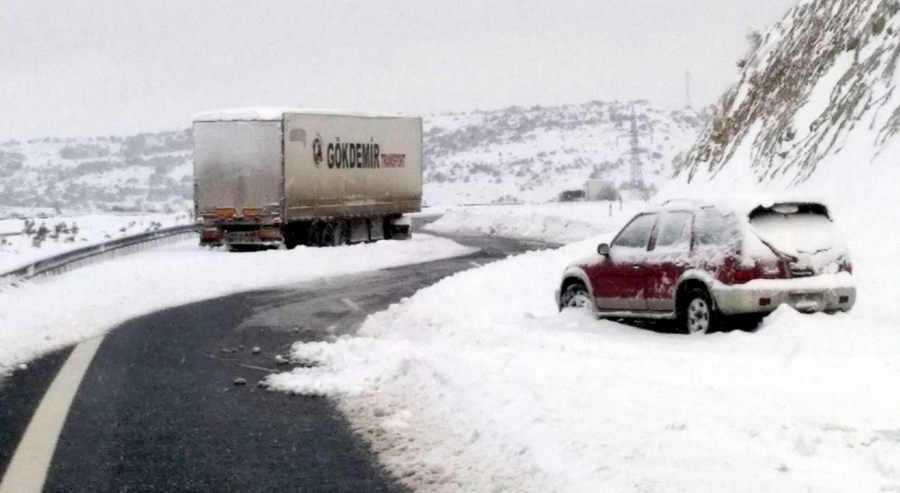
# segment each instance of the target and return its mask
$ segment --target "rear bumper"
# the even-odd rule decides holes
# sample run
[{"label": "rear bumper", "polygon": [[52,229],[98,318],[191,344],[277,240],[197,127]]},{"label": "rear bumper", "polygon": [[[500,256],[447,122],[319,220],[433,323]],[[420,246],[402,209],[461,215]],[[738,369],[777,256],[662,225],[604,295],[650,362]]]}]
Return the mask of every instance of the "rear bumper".
[{"label": "rear bumper", "polygon": [[223,245],[240,246],[277,247],[285,243],[281,229],[274,225],[241,225],[235,228],[233,224],[228,226],[204,227],[200,230],[201,245],[210,246],[219,246]]},{"label": "rear bumper", "polygon": [[263,228],[246,231],[225,231],[223,240],[225,244],[235,246],[249,246],[276,247],[282,245],[284,241],[280,231],[269,229],[268,233],[264,235]]},{"label": "rear bumper", "polygon": [[837,276],[821,276],[799,279],[773,280],[761,280],[751,281],[743,285],[720,285],[712,288],[712,294],[719,311],[726,315],[761,313],[770,313],[783,304],[789,305],[802,313],[848,311],[854,306],[856,299],[856,289],[849,274]]}]

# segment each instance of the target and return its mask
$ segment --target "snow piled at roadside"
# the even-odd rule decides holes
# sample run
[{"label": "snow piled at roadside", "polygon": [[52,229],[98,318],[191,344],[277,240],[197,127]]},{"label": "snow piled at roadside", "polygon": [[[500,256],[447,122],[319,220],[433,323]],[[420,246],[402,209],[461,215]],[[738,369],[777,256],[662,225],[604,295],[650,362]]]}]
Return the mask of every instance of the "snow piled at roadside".
[{"label": "snow piled at roadside", "polygon": [[[757,333],[733,332],[694,338],[642,330],[576,313],[557,313],[552,294],[562,270],[571,260],[591,254],[603,235],[555,250],[527,253],[452,276],[367,319],[357,335],[334,343],[295,344],[293,357],[316,366],[270,376],[267,381],[275,390],[337,396],[341,409],[372,444],[386,467],[405,485],[420,491],[871,491],[900,489],[900,320],[874,307],[893,304],[898,290],[873,291],[862,285],[859,291],[868,298],[849,315],[802,315],[784,306],[768,317]],[[861,247],[856,252],[866,267],[875,261]]]},{"label": "snow piled at roadside", "polygon": [[126,320],[161,309],[245,291],[283,286],[327,276],[344,275],[442,259],[468,254],[475,251],[449,240],[425,235],[415,235],[411,241],[385,241],[377,243],[329,248],[298,248],[294,250],[268,251],[239,254],[201,248],[192,240],[92,265],[58,276],[3,287],[0,291],[0,376],[20,364],[46,353],[103,333]]},{"label": "snow piled at roadside", "polygon": [[[152,213],[140,214],[109,214],[64,215],[28,218],[34,221],[34,232],[43,226],[50,230],[45,240],[36,244],[34,240],[35,233],[24,234],[25,219],[0,219],[0,273],[8,272],[29,263],[76,249],[127,236],[131,236],[157,229],[190,223],[190,218],[187,213],[175,214]],[[64,223],[65,227],[64,231],[56,233],[56,226]],[[77,231],[72,230],[73,225],[77,227]]]},{"label": "snow piled at roadside", "polygon": [[438,233],[502,237],[541,241],[558,244],[564,244],[574,242],[603,233],[615,233],[610,229],[631,218],[639,208],[647,206],[642,202],[631,202],[623,204],[606,202],[583,202],[579,203],[554,203],[527,205],[463,206],[448,209],[440,219],[425,226],[426,230]]}]

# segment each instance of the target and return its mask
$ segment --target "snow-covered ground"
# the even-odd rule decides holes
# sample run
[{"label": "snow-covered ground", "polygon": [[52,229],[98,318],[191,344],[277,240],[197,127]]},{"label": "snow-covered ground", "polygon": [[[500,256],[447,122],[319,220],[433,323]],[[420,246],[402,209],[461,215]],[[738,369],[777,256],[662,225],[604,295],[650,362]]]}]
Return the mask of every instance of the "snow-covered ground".
[{"label": "snow-covered ground", "polygon": [[[357,430],[370,440],[386,467],[406,485],[424,491],[891,491],[900,488],[900,329],[895,283],[900,270],[892,261],[899,253],[896,243],[870,244],[885,226],[900,227],[900,219],[874,212],[867,201],[835,208],[835,215],[853,253],[860,300],[851,314],[804,316],[784,306],[765,319],[759,331],[719,333],[704,337],[689,337],[635,328],[577,313],[557,313],[552,294],[566,263],[592,253],[599,241],[607,241],[630,216],[624,215],[594,226],[604,233],[559,249],[528,253],[452,276],[365,320],[357,337],[345,337],[333,343],[296,344],[294,358],[319,365],[270,376],[268,382],[275,390],[335,396]],[[529,206],[521,216],[558,217],[551,207]],[[508,222],[508,214],[496,214],[497,228]]]},{"label": "snow-covered ground", "polygon": [[195,239],[84,267],[65,274],[0,288],[0,375],[37,356],[105,332],[128,319],[165,308],[249,290],[284,286],[328,276],[342,275],[434,260],[467,254],[473,251],[450,240],[417,234],[411,241],[391,241],[323,249],[300,247],[294,250],[269,251],[238,254],[200,248]]},{"label": "snow-covered ground", "polygon": [[[156,229],[190,223],[191,219],[187,213],[173,214],[160,214],[94,214],[71,216],[49,216],[31,217],[27,219],[12,218],[0,219],[0,273],[6,272],[31,262],[62,253],[66,251],[126,236],[134,235]],[[46,228],[46,234],[42,239],[36,240],[42,226]],[[26,221],[34,222],[29,230]]]},{"label": "snow-covered ground", "polygon": [[427,230],[439,233],[450,233],[466,235],[493,236],[543,241],[562,245],[604,233],[616,233],[610,229],[632,217],[639,209],[648,205],[643,202],[602,202],[552,203],[520,205],[458,206],[450,206],[444,209],[442,217],[424,227]]}]

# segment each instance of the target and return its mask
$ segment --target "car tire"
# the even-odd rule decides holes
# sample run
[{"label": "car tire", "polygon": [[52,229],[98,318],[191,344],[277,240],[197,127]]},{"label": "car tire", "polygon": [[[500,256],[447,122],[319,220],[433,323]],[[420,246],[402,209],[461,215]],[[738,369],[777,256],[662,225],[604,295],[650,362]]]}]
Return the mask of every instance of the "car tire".
[{"label": "car tire", "polygon": [[567,309],[587,309],[592,312],[596,312],[596,306],[586,287],[581,282],[575,282],[567,286],[560,296],[560,311]]},{"label": "car tire", "polygon": [[699,335],[717,331],[719,329],[721,317],[717,312],[710,296],[705,289],[697,288],[693,288],[687,292],[679,308],[678,327],[680,332],[684,334],[695,335]]}]

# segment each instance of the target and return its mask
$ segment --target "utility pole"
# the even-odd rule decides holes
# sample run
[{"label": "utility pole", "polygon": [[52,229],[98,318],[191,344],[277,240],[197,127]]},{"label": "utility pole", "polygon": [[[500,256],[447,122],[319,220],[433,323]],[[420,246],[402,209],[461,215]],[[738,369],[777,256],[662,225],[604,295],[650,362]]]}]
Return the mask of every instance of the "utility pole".
[{"label": "utility pole", "polygon": [[636,189],[642,190],[646,187],[643,177],[642,163],[639,155],[641,151],[639,145],[639,135],[637,124],[637,120],[634,107],[632,104],[631,113],[630,140],[631,168],[631,185]]},{"label": "utility pole", "polygon": [[628,183],[631,188],[645,193],[648,189],[643,174],[643,163],[640,155],[644,153],[649,153],[647,150],[640,147],[640,138],[649,136],[652,144],[653,133],[651,128],[650,132],[642,133],[639,130],[637,117],[634,104],[632,104],[631,109],[630,128],[628,134],[620,137],[627,137],[629,141],[629,149],[627,153],[629,155],[630,171],[630,179]]}]

